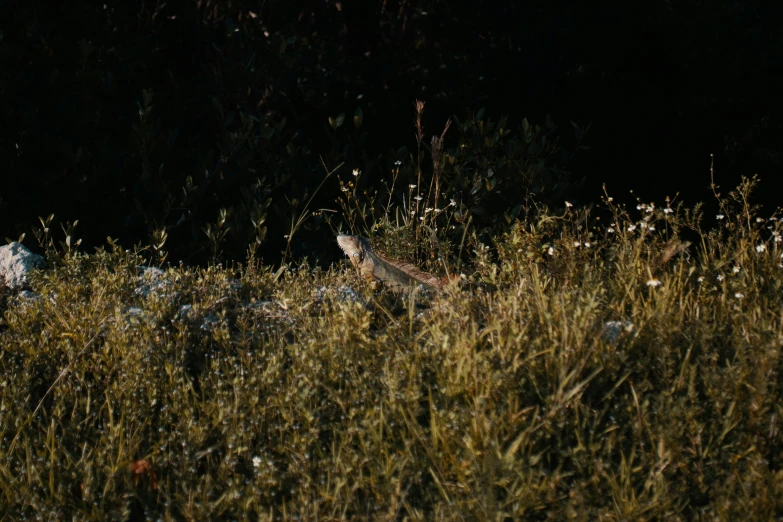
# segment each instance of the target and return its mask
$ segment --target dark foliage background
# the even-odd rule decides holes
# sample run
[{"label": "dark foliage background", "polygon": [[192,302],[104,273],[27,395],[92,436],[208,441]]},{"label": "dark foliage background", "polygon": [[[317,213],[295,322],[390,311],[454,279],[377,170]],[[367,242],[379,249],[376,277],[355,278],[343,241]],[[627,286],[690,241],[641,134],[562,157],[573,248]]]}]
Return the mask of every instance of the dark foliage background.
[{"label": "dark foliage background", "polygon": [[[461,121],[446,134],[446,151],[456,161],[446,166],[443,189],[473,209],[480,226],[500,227],[527,191],[536,191],[539,200],[558,205],[566,198],[584,203],[595,199],[603,182],[617,195],[633,187],[648,200],[680,192],[691,201],[706,198],[711,154],[716,154],[716,182],[733,186],[741,174],[760,173],[767,207],[776,204],[781,154],[781,64],[783,33],[769,2],[643,2],[605,8],[582,2],[314,1],[76,2],[0,1],[0,234],[14,238],[38,224],[38,217],[54,213],[58,222],[80,221],[76,232],[85,248],[103,243],[108,235],[126,244],[155,243],[165,229],[170,261],[203,262],[211,258],[244,259],[249,243],[260,241],[259,252],[269,263],[280,259],[290,226],[330,169],[342,177],[359,167],[370,191],[388,172],[395,160],[407,161],[403,176],[413,176],[413,103],[417,98],[427,101],[424,120],[427,144],[453,114]],[[324,260],[336,255],[330,231],[319,218],[312,218],[290,246],[290,256]],[[487,136],[476,113],[486,107],[484,120],[508,116],[510,138]],[[326,182],[309,208],[335,207],[339,184]],[[584,141],[592,150],[579,153],[571,122],[592,129]],[[494,158],[497,180],[487,174],[486,157]],[[539,133],[522,130],[523,117],[543,130]],[[540,135],[548,135],[551,149],[542,157]],[[333,130],[327,120],[345,114],[344,124]],[[206,226],[222,247],[216,253],[205,231]],[[352,124],[358,108],[362,126]],[[547,113],[558,127],[545,125]]]}]

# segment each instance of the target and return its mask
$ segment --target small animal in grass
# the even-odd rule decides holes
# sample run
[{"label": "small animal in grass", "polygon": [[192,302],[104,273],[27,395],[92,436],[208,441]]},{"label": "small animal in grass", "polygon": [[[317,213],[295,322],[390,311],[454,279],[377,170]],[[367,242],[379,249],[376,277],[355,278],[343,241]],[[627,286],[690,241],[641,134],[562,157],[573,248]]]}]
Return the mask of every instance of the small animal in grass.
[{"label": "small animal in grass", "polygon": [[459,277],[455,275],[439,278],[418,268],[412,264],[387,258],[373,250],[368,240],[359,236],[345,235],[337,235],[338,245],[349,258],[352,264],[367,281],[374,282],[379,282],[395,290],[401,290],[421,284],[436,289],[441,289],[452,283],[459,282]]}]

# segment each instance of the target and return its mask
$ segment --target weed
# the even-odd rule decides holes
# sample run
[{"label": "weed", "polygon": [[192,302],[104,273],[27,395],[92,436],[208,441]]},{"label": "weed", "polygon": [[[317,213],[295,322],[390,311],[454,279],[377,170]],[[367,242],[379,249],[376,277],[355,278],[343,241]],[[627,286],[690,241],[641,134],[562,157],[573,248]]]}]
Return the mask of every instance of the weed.
[{"label": "weed", "polygon": [[[184,520],[326,518],[654,520],[739,517],[768,520],[780,511],[781,388],[781,224],[777,217],[762,218],[748,202],[756,181],[750,178],[721,202],[721,219],[696,219],[698,211],[670,201],[628,209],[605,197],[600,221],[572,207],[557,215],[542,209],[487,245],[467,231],[466,288],[401,303],[392,294],[375,292],[350,270],[314,271],[305,267],[277,272],[254,263],[238,268],[168,269],[149,292],[138,292],[140,255],[117,247],[87,256],[73,251],[30,278],[35,299],[12,298],[5,313],[0,356],[0,511],[13,518],[155,518]],[[368,225],[383,232],[390,250],[412,253],[408,232],[390,219]],[[357,299],[316,288],[355,287]],[[458,245],[444,244],[444,255],[454,255]]]}]

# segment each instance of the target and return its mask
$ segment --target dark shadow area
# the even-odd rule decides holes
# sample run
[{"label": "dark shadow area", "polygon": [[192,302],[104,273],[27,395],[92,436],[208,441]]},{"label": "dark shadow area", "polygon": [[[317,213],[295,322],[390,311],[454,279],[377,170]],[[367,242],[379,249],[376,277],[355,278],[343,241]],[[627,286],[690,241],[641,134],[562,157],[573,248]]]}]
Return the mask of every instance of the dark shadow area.
[{"label": "dark shadow area", "polygon": [[[629,198],[630,188],[647,202],[678,194],[689,203],[710,199],[710,154],[715,156],[715,180],[724,192],[738,184],[741,175],[760,174],[762,191],[756,196],[770,214],[777,205],[783,136],[782,74],[783,32],[769,3],[727,1],[628,4],[611,10],[579,2],[522,2],[460,3],[432,0],[424,2],[243,1],[233,3],[202,1],[185,6],[4,1],[0,2],[0,233],[13,239],[27,231],[27,245],[36,246],[31,227],[52,212],[60,223],[80,220],[76,233],[88,251],[111,235],[125,245],[155,243],[155,231],[166,230],[170,260],[202,263],[211,259],[244,259],[249,243],[260,241],[259,254],[268,262],[279,261],[293,219],[314,208],[332,208],[340,190],[335,177],[362,168],[368,188],[377,187],[394,159],[416,149],[413,124],[415,99],[425,100],[425,142],[442,131],[448,117],[464,118],[482,109],[495,122],[508,115],[508,128],[517,129],[525,118],[540,126],[550,114],[565,148],[573,144],[572,122],[591,129],[583,143],[591,147],[556,165],[570,176],[571,187],[541,193],[542,201],[559,206],[566,197],[583,205],[599,198],[603,183],[617,199]],[[322,260],[335,255],[330,229],[318,219],[309,219],[288,254]],[[524,194],[506,194],[492,211],[507,213]],[[343,165],[304,208],[325,176],[320,157],[328,169]],[[458,147],[460,131],[454,126],[445,137],[446,150]],[[331,130],[328,119],[344,114],[343,125]],[[352,125],[357,109],[361,110],[361,128]],[[61,241],[59,223],[50,233]],[[468,197],[452,186],[455,196]],[[220,209],[228,211],[221,225]]]}]

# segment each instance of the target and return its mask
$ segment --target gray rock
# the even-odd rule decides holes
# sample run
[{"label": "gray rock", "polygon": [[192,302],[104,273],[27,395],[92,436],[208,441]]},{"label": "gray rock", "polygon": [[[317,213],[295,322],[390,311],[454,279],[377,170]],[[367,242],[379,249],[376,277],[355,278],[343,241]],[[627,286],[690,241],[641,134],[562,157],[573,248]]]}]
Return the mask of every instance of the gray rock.
[{"label": "gray rock", "polygon": [[358,302],[365,305],[364,301],[358,293],[351,287],[343,285],[336,288],[323,286],[316,289],[315,294],[315,298],[318,303],[329,299],[333,299],[340,302]]},{"label": "gray rock", "polygon": [[136,307],[127,307],[125,310],[126,314],[131,317],[135,317],[139,318],[143,316],[144,312],[142,308]]},{"label": "gray rock", "polygon": [[[139,307],[133,306],[123,308],[122,325],[122,330],[127,331],[132,330],[143,324],[147,324],[156,326],[157,322],[152,314]],[[112,323],[114,318],[111,318]]]},{"label": "gray rock", "polygon": [[18,292],[10,301],[13,305],[18,306],[23,308],[32,306],[41,301],[41,298],[33,292],[25,289]]},{"label": "gray rock", "polygon": [[171,282],[166,279],[166,273],[161,269],[154,267],[147,267],[142,265],[138,267],[140,275],[139,277],[140,283],[134,291],[135,295],[147,298],[152,294],[160,297],[165,296],[175,299],[179,296],[177,292],[169,292],[172,287]]},{"label": "gray rock", "polygon": [[262,317],[269,321],[277,323],[283,323],[294,327],[295,321],[290,315],[286,307],[277,301],[263,300],[250,303],[245,306],[246,309],[251,311],[258,316]]},{"label": "gray rock", "polygon": [[179,306],[176,314],[174,320],[173,318],[171,322],[191,319],[195,313],[191,304],[184,304]]},{"label": "gray rock", "polygon": [[157,267],[149,267],[142,265],[138,266],[139,275],[147,279],[153,280],[157,280],[162,278],[165,276],[165,272]]},{"label": "gray rock", "polygon": [[[217,314],[211,310],[201,315],[200,329],[210,333],[215,329],[225,324],[225,320],[221,320]],[[174,318],[171,319],[172,323],[188,321],[193,321],[198,319],[199,314],[193,307],[191,304],[184,304],[179,306]]]},{"label": "gray rock", "polygon": [[24,246],[16,242],[13,242],[0,248],[0,279],[4,280],[5,285],[13,289],[24,287],[27,283],[27,275],[33,268],[44,268],[46,265],[43,257],[33,253]]},{"label": "gray rock", "polygon": [[216,313],[212,312],[208,312],[202,317],[202,322],[200,328],[207,332],[211,332],[215,329],[221,326],[221,321]]},{"label": "gray rock", "polygon": [[623,321],[613,320],[611,321],[605,321],[604,326],[603,335],[606,340],[610,342],[617,342],[622,335],[632,333],[636,326],[630,321]]}]

